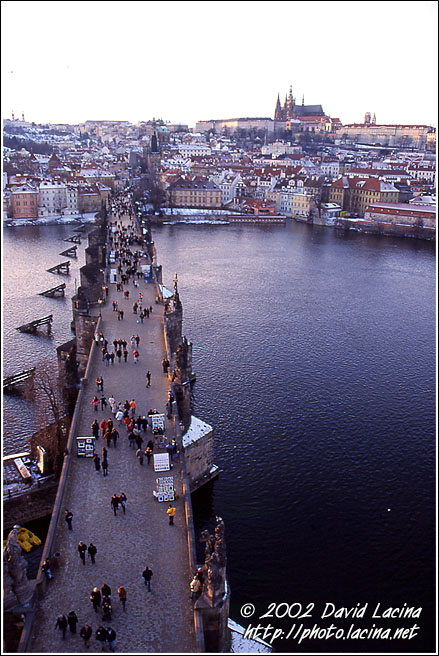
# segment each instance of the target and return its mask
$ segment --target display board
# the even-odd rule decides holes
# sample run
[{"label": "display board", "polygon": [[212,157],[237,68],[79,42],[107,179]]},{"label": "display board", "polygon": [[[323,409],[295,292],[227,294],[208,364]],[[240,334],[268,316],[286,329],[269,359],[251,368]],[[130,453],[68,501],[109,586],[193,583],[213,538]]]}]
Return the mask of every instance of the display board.
[{"label": "display board", "polygon": [[163,414],[154,414],[156,415],[151,415],[151,424],[152,432],[157,431],[161,431],[163,432],[165,428],[165,415]]},{"label": "display board", "polygon": [[79,457],[93,457],[95,453],[95,437],[76,437],[77,455]]},{"label": "display board", "polygon": [[169,454],[167,453],[161,453],[159,454],[154,454],[153,459],[154,457],[154,471],[170,471]]},{"label": "display board", "polygon": [[156,479],[156,491],[153,491],[153,494],[159,502],[170,501],[175,501],[174,481],[172,476],[168,477],[160,477]]}]

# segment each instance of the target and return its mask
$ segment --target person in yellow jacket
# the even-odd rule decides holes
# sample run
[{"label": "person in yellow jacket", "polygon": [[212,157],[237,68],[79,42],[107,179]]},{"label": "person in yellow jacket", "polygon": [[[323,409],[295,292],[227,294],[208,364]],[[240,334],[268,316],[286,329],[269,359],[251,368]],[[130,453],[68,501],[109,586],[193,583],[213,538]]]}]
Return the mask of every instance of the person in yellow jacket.
[{"label": "person in yellow jacket", "polygon": [[169,524],[172,525],[174,524],[174,518],[176,511],[175,507],[173,507],[170,503],[167,512],[167,514],[169,518]]}]

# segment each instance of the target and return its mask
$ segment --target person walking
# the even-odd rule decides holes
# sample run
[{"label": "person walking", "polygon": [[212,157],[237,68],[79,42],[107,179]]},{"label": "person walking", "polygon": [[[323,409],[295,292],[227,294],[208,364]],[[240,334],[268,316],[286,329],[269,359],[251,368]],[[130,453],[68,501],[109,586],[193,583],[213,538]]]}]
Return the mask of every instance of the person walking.
[{"label": "person walking", "polygon": [[90,595],[90,599],[92,602],[95,611],[96,613],[101,604],[101,593],[97,587],[94,587]]},{"label": "person walking", "polygon": [[129,351],[125,348],[124,347],[123,353],[124,361],[127,362],[128,352]]},{"label": "person walking", "polygon": [[92,433],[95,438],[98,438],[99,436],[99,424],[96,418],[92,423],[91,426]]},{"label": "person walking", "polygon": [[107,446],[109,449],[111,446],[111,432],[108,428],[103,436],[103,439],[105,439]]},{"label": "person walking", "polygon": [[147,388],[151,386],[151,372],[148,370],[146,374],[147,383],[146,386]]},{"label": "person walking", "polygon": [[119,409],[118,409],[115,415],[115,419],[117,420],[119,425],[120,425],[124,417],[123,411]]},{"label": "person walking", "polygon": [[102,396],[100,400],[101,406],[101,410],[103,410],[108,406],[107,401],[105,396]]},{"label": "person walking", "polygon": [[115,645],[116,633],[114,629],[110,626],[107,629],[107,641],[109,645],[111,651],[114,652],[115,650]]},{"label": "person walking", "polygon": [[109,464],[107,457],[104,457],[102,461],[102,465],[103,475],[104,477],[108,476],[108,472]]},{"label": "person walking", "polygon": [[70,631],[72,634],[76,634],[76,627],[79,621],[77,616],[74,610],[73,610],[69,612],[67,617],[67,621]]},{"label": "person walking", "polygon": [[81,561],[82,559],[83,565],[85,565],[85,556],[87,551],[87,547],[85,543],[81,541],[80,541],[78,545],[78,551]]},{"label": "person walking", "polygon": [[65,520],[68,526],[68,530],[72,530],[72,526],[73,514],[72,512],[66,509],[65,512]]},{"label": "person walking", "polygon": [[93,406],[96,412],[98,411],[99,403],[98,397],[94,396],[90,404],[92,406]]},{"label": "person walking", "polygon": [[125,613],[126,609],[127,593],[126,589],[122,586],[121,585],[118,589],[118,591],[119,599],[122,605],[123,610]]},{"label": "person walking", "polygon": [[132,399],[129,404],[131,411],[131,415],[133,419],[135,416],[137,405],[135,399]]},{"label": "person walking", "polygon": [[111,621],[112,611],[111,603],[109,598],[107,597],[103,600],[102,605],[102,619],[105,621]]},{"label": "person walking", "polygon": [[107,421],[104,418],[100,423],[100,425],[99,425],[102,432],[102,433],[103,438],[107,429],[108,425]]},{"label": "person walking", "polygon": [[136,435],[135,437],[135,435],[132,431],[128,433],[129,445],[134,448],[135,442]]},{"label": "person walking", "polygon": [[110,598],[111,596],[111,589],[109,585],[105,583],[101,586],[102,598],[106,597]]},{"label": "person walking", "polygon": [[145,585],[147,588],[149,593],[150,591],[151,593],[151,580],[153,573],[149,566],[146,566],[143,572],[142,571],[142,576],[144,579]]},{"label": "person walking", "polygon": [[141,448],[138,448],[136,452],[136,457],[138,458],[140,466],[141,465],[143,465],[144,457],[144,453]]},{"label": "person walking", "polygon": [[80,630],[79,634],[80,636],[84,641],[84,646],[88,648],[89,646],[90,648],[90,642],[89,642],[92,635],[92,628],[88,625],[84,625]]},{"label": "person walking", "polygon": [[114,515],[117,515],[117,511],[119,504],[119,498],[116,494],[113,494],[112,498],[111,496],[111,506],[113,507]]},{"label": "person walking", "polygon": [[101,467],[99,455],[95,454],[92,459],[94,463],[95,469],[96,472],[99,473]]},{"label": "person walking", "polygon": [[62,614],[57,617],[56,625],[55,623],[55,629],[58,628],[61,632],[62,630],[62,638],[65,639],[65,636],[68,623],[67,624],[67,619],[64,614],[63,616]]},{"label": "person walking", "polygon": [[124,514],[126,513],[126,509],[127,497],[125,493],[123,491],[119,496],[119,500],[120,504],[122,507]]},{"label": "person walking", "polygon": [[119,436],[119,433],[116,428],[113,428],[111,432],[111,438],[113,442],[115,449],[117,446],[117,440]]},{"label": "person walking", "polygon": [[99,391],[103,392],[104,388],[104,382],[102,376],[98,376],[96,379],[96,385],[98,393]]},{"label": "person walking", "polygon": [[95,558],[97,553],[97,549],[95,545],[92,543],[90,543],[90,544],[87,551],[88,551],[88,555],[90,556],[92,565],[93,564],[95,564]]},{"label": "person walking", "polygon": [[174,524],[174,518],[176,511],[175,507],[173,507],[170,503],[167,512],[167,514],[169,518],[169,524],[172,525]]},{"label": "person walking", "polygon": [[134,363],[137,364],[139,359],[139,353],[137,349],[133,351],[133,353]]},{"label": "person walking", "polygon": [[101,625],[100,625],[96,631],[95,636],[96,640],[101,643],[101,650],[104,651],[105,649],[105,643],[107,639],[107,632],[105,628]]},{"label": "person walking", "polygon": [[153,453],[149,446],[148,446],[146,450],[145,449],[145,454],[147,458],[147,463],[149,466],[152,457],[153,455]]}]

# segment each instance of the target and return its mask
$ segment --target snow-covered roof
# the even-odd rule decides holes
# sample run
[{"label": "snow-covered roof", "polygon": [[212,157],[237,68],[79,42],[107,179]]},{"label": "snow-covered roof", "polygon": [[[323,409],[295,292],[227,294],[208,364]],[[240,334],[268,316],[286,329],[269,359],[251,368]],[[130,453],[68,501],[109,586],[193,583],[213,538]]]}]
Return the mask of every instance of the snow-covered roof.
[{"label": "snow-covered roof", "polygon": [[182,437],[182,443],[184,448],[197,441],[212,431],[213,431],[213,427],[203,421],[199,419],[192,415],[191,419],[191,423],[187,431]]},{"label": "snow-covered roof", "polygon": [[163,285],[159,285],[160,290],[163,298],[166,299],[173,297],[173,292],[171,291]]}]

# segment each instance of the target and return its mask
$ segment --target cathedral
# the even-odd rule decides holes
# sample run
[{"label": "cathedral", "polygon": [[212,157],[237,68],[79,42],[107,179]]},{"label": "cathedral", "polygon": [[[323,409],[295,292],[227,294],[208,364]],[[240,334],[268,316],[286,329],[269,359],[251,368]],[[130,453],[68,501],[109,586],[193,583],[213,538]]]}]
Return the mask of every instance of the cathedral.
[{"label": "cathedral", "polygon": [[297,105],[292,93],[292,87],[290,86],[289,95],[285,97],[285,101],[283,106],[281,106],[279,94],[278,96],[275,110],[274,121],[289,121],[293,119],[304,117],[326,117],[321,105],[305,105],[303,96],[301,105]]}]

